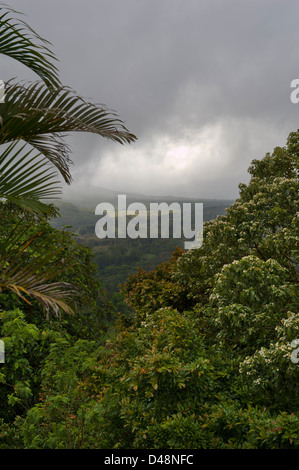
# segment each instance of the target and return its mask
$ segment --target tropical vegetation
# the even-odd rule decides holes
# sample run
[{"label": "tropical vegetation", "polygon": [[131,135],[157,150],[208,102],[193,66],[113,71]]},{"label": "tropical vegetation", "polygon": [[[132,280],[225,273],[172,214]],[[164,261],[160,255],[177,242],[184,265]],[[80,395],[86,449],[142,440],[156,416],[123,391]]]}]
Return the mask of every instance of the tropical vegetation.
[{"label": "tropical vegetation", "polygon": [[249,170],[250,182],[239,186],[239,197],[223,214],[204,223],[204,240],[201,247],[187,251],[178,248],[168,260],[151,270],[140,269],[129,277],[122,287],[122,293],[133,314],[115,313],[98,278],[97,269],[91,249],[77,242],[69,231],[52,227],[49,222],[57,213],[57,208],[40,200],[56,191],[52,171],[70,182],[68,151],[60,132],[80,130],[95,133],[122,143],[135,141],[135,137],[108,111],[88,103],[60,85],[54,57],[47,44],[22,21],[13,19],[16,12],[1,4],[0,17],[0,51],[22,61],[41,77],[42,83],[26,86],[6,83],[6,100],[0,107],[3,124],[1,137],[0,314],[0,337],[5,346],[5,362],[0,364],[0,449],[299,449],[299,365],[298,268],[298,201],[299,131],[291,132],[284,147],[278,147],[259,160],[253,160]]}]

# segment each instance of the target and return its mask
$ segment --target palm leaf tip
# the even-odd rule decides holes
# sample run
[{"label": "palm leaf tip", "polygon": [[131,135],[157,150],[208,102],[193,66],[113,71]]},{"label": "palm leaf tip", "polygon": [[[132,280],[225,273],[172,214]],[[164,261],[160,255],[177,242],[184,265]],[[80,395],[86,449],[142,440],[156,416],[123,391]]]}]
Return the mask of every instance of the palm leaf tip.
[{"label": "palm leaf tip", "polygon": [[20,139],[24,140],[45,156],[59,171],[66,182],[70,184],[72,180],[69,167],[72,162],[69,156],[70,149],[62,137],[70,132],[86,132],[95,134],[122,144],[136,141],[137,137],[127,129],[115,112],[110,110],[103,105],[91,103],[79,96],[68,87],[61,87],[51,91],[42,83],[36,81],[26,86],[10,81],[6,85],[6,102],[0,105],[0,113],[3,118],[3,127],[0,139],[0,143],[5,143]]},{"label": "palm leaf tip", "polygon": [[55,88],[61,84],[58,75],[58,70],[54,63],[58,60],[50,48],[51,44],[32,29],[26,22],[18,17],[23,14],[11,8],[1,1],[0,6],[0,53],[17,60],[37,74],[46,84],[50,88]]},{"label": "palm leaf tip", "polygon": [[58,270],[56,265],[53,260],[60,249],[45,253],[46,255],[41,254],[32,258],[28,257],[28,250],[36,239],[42,237],[45,244],[50,243],[50,236],[39,232],[29,236],[30,237],[22,241],[24,229],[20,226],[19,229],[14,228],[8,236],[3,240],[1,240],[0,253],[0,291],[8,290],[17,295],[28,304],[31,304],[31,299],[34,299],[46,310],[47,319],[52,312],[59,318],[61,315],[61,310],[68,314],[74,313],[74,309],[77,297],[81,295],[79,289],[71,283],[62,281],[54,281],[58,274],[73,267],[68,260],[65,261],[63,270]]}]

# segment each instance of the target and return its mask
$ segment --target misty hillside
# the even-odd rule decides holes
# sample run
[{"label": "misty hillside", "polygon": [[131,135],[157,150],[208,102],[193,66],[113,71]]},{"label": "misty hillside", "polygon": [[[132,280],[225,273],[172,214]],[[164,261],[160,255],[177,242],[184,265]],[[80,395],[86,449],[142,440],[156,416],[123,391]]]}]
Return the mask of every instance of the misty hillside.
[{"label": "misty hillside", "polygon": [[[129,274],[134,274],[138,267],[147,270],[152,270],[159,264],[169,259],[176,247],[184,248],[184,238],[179,239],[169,238],[143,239],[139,238],[135,239],[128,238],[124,239],[98,239],[95,234],[95,225],[101,216],[95,215],[95,206],[101,202],[111,202],[117,211],[117,198],[119,193],[112,191],[101,189],[96,194],[80,195],[72,202],[63,200],[55,201],[55,205],[59,208],[60,216],[50,222],[54,228],[66,228],[73,232],[79,242],[91,248],[94,254],[94,258],[98,268],[99,277],[116,307],[121,310],[125,308],[118,290],[119,284],[125,282]],[[139,194],[127,194],[127,205],[133,202],[142,202],[148,209],[151,202],[165,202],[169,204],[173,202],[183,203],[191,202],[193,207],[196,202],[203,202],[203,221],[214,219],[219,215],[225,214],[225,209],[234,202],[230,200],[215,200],[211,199],[195,200],[184,198],[148,196]]]},{"label": "misty hillside", "polygon": [[[56,228],[60,228],[65,225],[72,227],[81,235],[94,233],[95,225],[99,218],[95,213],[95,208],[99,203],[106,202],[113,204],[117,211],[118,196],[124,193],[102,188],[89,188],[84,192],[77,191],[75,196],[71,198],[54,201],[55,205],[59,208],[60,216],[52,221],[51,225]],[[148,210],[150,203],[154,202],[158,203],[163,202],[170,204],[177,201],[180,205],[184,203],[203,203],[203,215],[205,222],[225,213],[225,209],[233,203],[233,200],[211,199],[195,199],[171,196],[156,196],[131,193],[126,193],[126,201],[128,205],[134,202],[139,202],[144,204]]]}]

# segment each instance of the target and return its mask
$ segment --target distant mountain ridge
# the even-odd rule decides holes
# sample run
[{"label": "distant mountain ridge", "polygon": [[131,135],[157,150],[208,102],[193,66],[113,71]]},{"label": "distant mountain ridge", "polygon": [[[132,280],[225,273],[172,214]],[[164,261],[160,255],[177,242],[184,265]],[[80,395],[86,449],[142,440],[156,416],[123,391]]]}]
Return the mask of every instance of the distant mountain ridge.
[{"label": "distant mountain ridge", "polygon": [[223,207],[225,205],[230,206],[235,200],[227,199],[199,198],[182,196],[164,195],[154,195],[131,192],[113,190],[102,187],[87,186],[83,189],[79,188],[74,192],[66,191],[65,196],[61,199],[66,202],[72,203],[81,208],[94,208],[98,203],[102,202],[117,203],[118,195],[126,195],[129,203],[134,202],[180,202],[202,202],[208,205],[215,205]]},{"label": "distant mountain ridge", "polygon": [[[184,197],[166,196],[146,195],[138,193],[123,193],[101,187],[98,188],[90,186],[84,193],[79,190],[74,197],[58,199],[52,201],[59,210],[61,216],[52,220],[51,225],[56,228],[60,228],[66,225],[71,226],[82,235],[86,233],[91,234],[99,217],[95,213],[95,209],[98,204],[104,202],[111,203],[117,209],[119,195],[125,194],[127,206],[134,202],[138,202],[143,203],[148,210],[151,203],[160,203],[164,202],[169,205],[174,202],[181,204],[186,203],[203,203],[203,217],[205,222],[225,213],[225,209],[229,207],[234,201],[227,199],[199,199]],[[83,227],[89,229],[81,231]]]}]

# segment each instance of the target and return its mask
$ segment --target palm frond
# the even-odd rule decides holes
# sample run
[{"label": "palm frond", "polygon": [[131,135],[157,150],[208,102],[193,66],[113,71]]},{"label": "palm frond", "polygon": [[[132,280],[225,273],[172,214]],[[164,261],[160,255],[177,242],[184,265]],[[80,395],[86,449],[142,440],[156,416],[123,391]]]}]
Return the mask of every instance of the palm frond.
[{"label": "palm frond", "polygon": [[47,159],[34,151],[32,148],[28,151],[25,150],[26,145],[19,146],[17,141],[10,144],[3,152],[0,156],[0,198],[3,198],[19,206],[28,210],[40,213],[47,213],[51,212],[51,207],[41,202],[40,199],[54,199],[62,192],[57,179],[57,172],[50,167]]},{"label": "palm frond", "polygon": [[15,15],[22,15],[22,13],[18,12],[1,2],[0,5],[0,53],[4,54],[20,62],[31,69],[34,72],[51,88],[60,86],[60,81],[58,77],[58,69],[54,64],[57,60],[50,48],[51,44],[34,31],[26,22],[19,18],[15,18]]},{"label": "palm frond", "polygon": [[[58,270],[56,265],[51,261],[60,249],[48,250],[45,255],[36,255],[32,257],[24,255],[37,237],[43,236],[43,232],[37,233],[18,243],[14,243],[20,238],[20,230],[23,228],[14,228],[12,232],[5,239],[1,239],[0,250],[0,291],[5,290],[9,290],[16,294],[27,303],[31,305],[30,298],[36,299],[45,310],[48,318],[52,310],[56,316],[60,316],[60,309],[67,313],[73,313],[73,308],[70,306],[78,294],[76,287],[67,282],[51,282],[58,274],[60,275],[62,271],[61,266]],[[64,271],[72,267],[66,259],[64,265]]]},{"label": "palm frond", "polygon": [[69,157],[69,149],[63,140],[63,134],[71,132],[86,132],[93,133],[122,144],[136,141],[136,136],[129,132],[114,112],[109,110],[105,106],[91,103],[78,96],[74,91],[67,87],[61,87],[51,91],[42,83],[38,82],[31,83],[26,87],[20,84],[14,84],[9,81],[6,85],[6,102],[0,104],[0,114],[3,120],[3,126],[0,138],[0,143],[5,143],[18,139],[22,139],[30,144],[46,156],[49,160],[60,172],[66,182],[71,183],[69,168],[71,161]]}]

